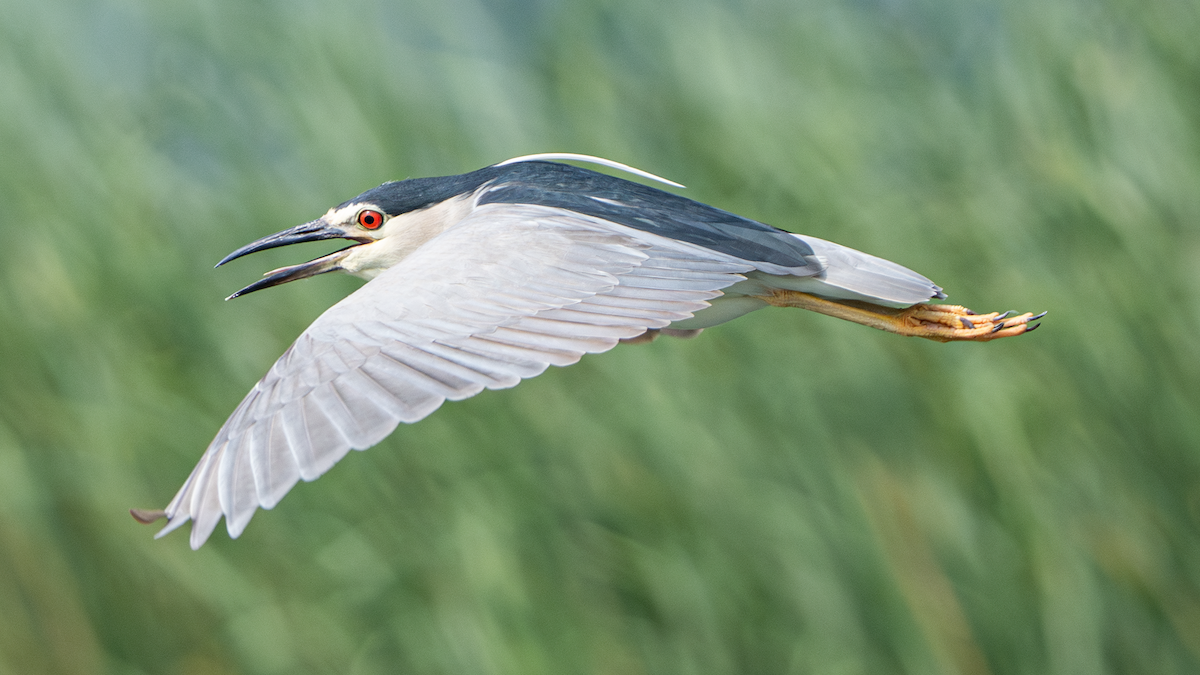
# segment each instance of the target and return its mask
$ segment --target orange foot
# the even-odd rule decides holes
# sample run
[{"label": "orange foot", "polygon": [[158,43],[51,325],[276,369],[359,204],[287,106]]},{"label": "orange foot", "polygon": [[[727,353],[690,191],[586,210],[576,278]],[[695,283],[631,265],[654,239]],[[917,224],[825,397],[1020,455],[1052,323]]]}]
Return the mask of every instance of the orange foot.
[{"label": "orange foot", "polygon": [[1045,312],[1035,315],[1030,312],[1011,317],[1012,312],[979,314],[965,307],[954,305],[920,304],[901,309],[891,308],[863,302],[827,299],[796,291],[774,290],[770,295],[761,296],[763,300],[774,306],[803,308],[901,335],[920,337],[941,342],[956,341],[987,341],[1024,334],[1037,328],[1041,324],[1031,323],[1045,316]]},{"label": "orange foot", "polygon": [[894,333],[922,337],[942,342],[967,340],[974,341],[986,341],[1025,334],[1038,328],[1041,323],[1030,323],[1045,317],[1046,311],[1039,314],[1025,313],[1012,316],[1013,312],[978,314],[963,306],[951,305],[919,304],[900,311],[894,320],[898,324]]}]

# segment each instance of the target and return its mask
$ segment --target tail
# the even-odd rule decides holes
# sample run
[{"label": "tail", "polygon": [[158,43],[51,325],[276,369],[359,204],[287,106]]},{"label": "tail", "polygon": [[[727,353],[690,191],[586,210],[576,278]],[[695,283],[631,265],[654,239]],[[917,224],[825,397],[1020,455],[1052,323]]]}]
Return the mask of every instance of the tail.
[{"label": "tail", "polygon": [[898,264],[825,240],[805,235],[793,234],[798,238],[807,243],[826,267],[822,272],[812,277],[756,276],[768,285],[834,299],[854,300],[892,307],[906,307],[933,299],[941,299],[947,297],[943,290],[926,277]]}]

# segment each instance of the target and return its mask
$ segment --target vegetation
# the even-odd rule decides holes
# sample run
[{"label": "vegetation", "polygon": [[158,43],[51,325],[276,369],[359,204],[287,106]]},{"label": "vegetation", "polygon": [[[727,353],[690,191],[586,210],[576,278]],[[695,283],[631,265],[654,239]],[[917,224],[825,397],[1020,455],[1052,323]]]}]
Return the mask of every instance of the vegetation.
[{"label": "vegetation", "polygon": [[[1192,673],[1200,671],[1200,36],[1200,5],[1188,0],[690,2],[316,2],[0,0],[0,619],[0,673],[924,673],[1015,674]],[[621,347],[506,390],[451,404],[292,493],[233,542],[220,530],[199,553],[178,533],[157,542],[127,508],[165,506],[231,409],[305,325],[360,282],[323,276],[225,303],[222,298],[263,272],[334,247],[267,251],[214,271],[211,265],[241,244],[301,222],[385,179],[460,173],[520,154],[567,150],[610,157],[688,184],[687,197],[884,256],[923,272],[975,310],[1051,311],[1038,334],[984,345],[908,340],[801,311],[765,310],[689,340]]]}]

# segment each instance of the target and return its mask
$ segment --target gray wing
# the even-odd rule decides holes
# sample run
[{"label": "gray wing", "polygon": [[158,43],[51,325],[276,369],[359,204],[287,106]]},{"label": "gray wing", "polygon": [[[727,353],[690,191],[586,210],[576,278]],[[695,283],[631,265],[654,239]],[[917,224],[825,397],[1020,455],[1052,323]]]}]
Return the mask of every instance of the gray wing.
[{"label": "gray wing", "polygon": [[200,547],[224,515],[231,537],[239,536],[258,507],[272,508],[298,480],[315,480],[352,449],[367,449],[391,433],[400,422],[413,423],[435,411],[445,400],[461,400],[484,390],[511,387],[553,365],[571,365],[585,353],[605,352],[623,339],[690,317],[754,267],[728,255],[552,207],[492,203],[481,208],[324,313],[291,346],[233,412],[166,511],[170,520],[158,537],[193,519],[190,546]]}]

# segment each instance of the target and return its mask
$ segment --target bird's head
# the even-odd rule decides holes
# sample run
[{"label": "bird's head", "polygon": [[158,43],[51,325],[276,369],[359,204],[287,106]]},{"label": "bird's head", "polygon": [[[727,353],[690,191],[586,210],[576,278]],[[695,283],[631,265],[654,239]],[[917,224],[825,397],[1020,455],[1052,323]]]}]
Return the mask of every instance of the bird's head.
[{"label": "bird's head", "polygon": [[395,264],[422,244],[462,218],[470,209],[469,190],[453,183],[452,179],[415,179],[386,183],[331,209],[322,217],[262,238],[234,251],[219,262],[219,266],[251,253],[292,244],[329,239],[345,239],[354,242],[350,246],[307,262],[270,271],[261,279],[230,295],[230,299],[266,288],[332,271],[343,271],[369,279]]}]

